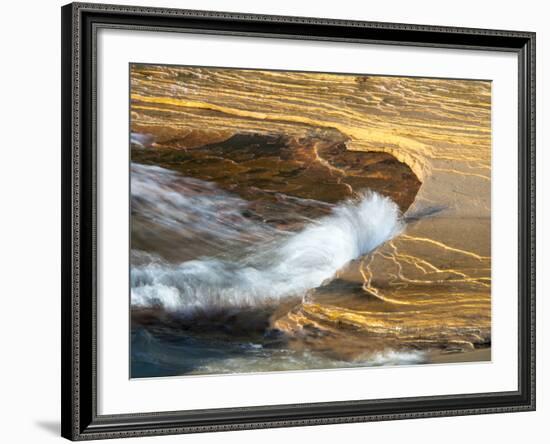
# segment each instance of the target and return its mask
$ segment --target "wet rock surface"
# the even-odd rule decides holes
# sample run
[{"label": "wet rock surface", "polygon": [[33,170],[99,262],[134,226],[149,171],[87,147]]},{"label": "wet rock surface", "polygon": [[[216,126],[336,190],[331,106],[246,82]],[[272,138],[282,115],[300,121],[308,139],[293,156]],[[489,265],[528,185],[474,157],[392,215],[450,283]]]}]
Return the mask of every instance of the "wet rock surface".
[{"label": "wet rock surface", "polygon": [[[228,250],[237,262],[260,246],[265,232],[244,229],[256,225],[291,234],[331,213],[338,204],[354,197],[364,189],[371,189],[391,198],[405,214],[405,232],[342,268],[332,278],[302,296],[279,302],[278,306],[209,313],[191,320],[156,307],[145,309],[132,306],[132,318],[138,352],[158,340],[158,351],[172,354],[175,368],[159,370],[161,374],[216,373],[414,363],[490,360],[491,319],[491,84],[483,81],[351,75],[145,65],[131,65],[132,162],[166,168],[183,176],[214,183],[222,191],[246,200],[244,207],[222,208],[217,213],[223,226],[241,227],[236,235],[240,246],[218,239],[214,241],[153,223],[138,211],[132,215],[132,247],[158,253],[171,264],[207,256],[223,257]],[[181,187],[190,196],[207,199],[212,190]],[[180,334],[183,348],[171,349]],[[185,368],[179,368],[182,355],[187,357]],[[140,374],[153,372],[149,364]],[[144,328],[155,337],[142,335]]]}]

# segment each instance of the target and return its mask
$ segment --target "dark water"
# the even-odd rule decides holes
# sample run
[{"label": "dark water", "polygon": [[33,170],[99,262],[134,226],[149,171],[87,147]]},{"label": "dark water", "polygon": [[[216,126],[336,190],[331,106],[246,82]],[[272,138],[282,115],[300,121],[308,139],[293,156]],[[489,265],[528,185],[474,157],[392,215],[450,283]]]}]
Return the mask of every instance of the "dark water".
[{"label": "dark water", "polygon": [[171,331],[165,333],[153,332],[146,328],[140,327],[132,330],[131,339],[131,378],[173,376],[199,374],[219,374],[253,372],[305,370],[405,364],[416,364],[429,362],[428,356],[421,352],[401,352],[389,351],[374,355],[370,354],[351,360],[334,359],[324,354],[308,350],[292,349],[283,341],[275,341],[259,337],[237,338],[226,336],[208,337]]}]

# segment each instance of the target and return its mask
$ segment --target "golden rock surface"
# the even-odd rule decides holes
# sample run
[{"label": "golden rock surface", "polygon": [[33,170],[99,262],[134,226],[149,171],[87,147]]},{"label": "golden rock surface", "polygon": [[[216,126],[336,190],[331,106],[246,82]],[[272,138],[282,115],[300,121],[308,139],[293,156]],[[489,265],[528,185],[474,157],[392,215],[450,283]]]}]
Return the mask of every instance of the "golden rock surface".
[{"label": "golden rock surface", "polygon": [[[362,353],[390,346],[396,349],[440,349],[451,352],[491,346],[491,85],[489,81],[416,78],[142,65],[131,65],[131,132],[153,136],[148,146],[133,146],[132,158],[141,162],[159,164],[195,177],[211,180],[249,199],[267,201],[277,192],[334,203],[363,188],[371,188],[391,197],[405,213],[406,228],[402,234],[341,270],[332,282],[309,292],[302,302],[281,308],[271,315],[271,327],[287,333],[294,347],[308,347],[349,360]],[[269,209],[267,205],[257,213],[267,218]]]}]

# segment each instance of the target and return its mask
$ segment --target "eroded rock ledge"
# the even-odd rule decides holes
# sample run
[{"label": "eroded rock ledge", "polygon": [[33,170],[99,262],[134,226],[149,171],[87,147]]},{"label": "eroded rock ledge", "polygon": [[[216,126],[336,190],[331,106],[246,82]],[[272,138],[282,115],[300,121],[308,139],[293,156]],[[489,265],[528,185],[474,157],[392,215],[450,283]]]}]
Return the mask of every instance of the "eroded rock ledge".
[{"label": "eroded rock ledge", "polygon": [[[296,138],[282,135],[254,134],[201,133],[196,131],[176,133],[172,131],[164,133],[154,132],[155,137],[147,137],[146,127],[142,133],[134,134],[132,148],[132,161],[147,164],[154,164],[178,171],[187,176],[214,182],[223,189],[234,192],[252,202],[273,202],[288,198],[310,199],[331,204],[350,198],[362,190],[370,189],[391,198],[403,212],[411,205],[420,187],[421,183],[410,168],[387,153],[350,151],[346,146],[346,138],[337,130],[317,130],[309,137]],[[308,217],[317,217],[328,209],[312,206]],[[267,207],[256,209],[268,221],[271,216]]]}]

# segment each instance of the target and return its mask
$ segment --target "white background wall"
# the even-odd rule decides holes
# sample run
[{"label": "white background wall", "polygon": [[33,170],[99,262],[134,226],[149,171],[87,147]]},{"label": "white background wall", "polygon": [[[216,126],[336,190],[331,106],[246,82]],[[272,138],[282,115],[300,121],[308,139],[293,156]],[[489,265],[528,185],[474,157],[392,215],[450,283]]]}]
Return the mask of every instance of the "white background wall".
[{"label": "white background wall", "polygon": [[[1,64],[0,69],[0,262],[0,330],[0,408],[0,440],[7,443],[43,443],[59,441],[60,374],[60,136],[60,7],[64,2],[56,0],[12,1],[2,4],[0,35]],[[322,1],[266,0],[261,2],[250,0],[193,0],[133,1],[115,0],[119,3],[288,15],[299,15],[410,23],[537,31],[538,215],[538,412],[328,426],[135,439],[124,442],[159,442],[213,443],[218,441],[246,443],[359,441],[381,443],[405,442],[409,443],[546,442],[550,417],[550,386],[545,380],[548,347],[549,331],[544,320],[550,316],[550,305],[543,300],[546,288],[543,254],[550,246],[542,226],[548,219],[548,206],[543,203],[550,181],[543,178],[548,155],[543,152],[545,112],[550,99],[543,76],[550,46],[550,33],[546,31],[550,18],[544,1],[463,0],[459,2],[390,0],[374,2],[352,0]]]}]

